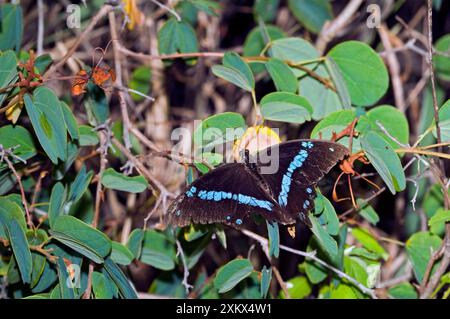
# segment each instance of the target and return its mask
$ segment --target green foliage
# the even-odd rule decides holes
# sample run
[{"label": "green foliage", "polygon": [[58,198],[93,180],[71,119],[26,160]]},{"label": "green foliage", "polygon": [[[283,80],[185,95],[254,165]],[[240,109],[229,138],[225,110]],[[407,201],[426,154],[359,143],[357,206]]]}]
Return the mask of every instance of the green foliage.
[{"label": "green foliage", "polygon": [[301,96],[285,92],[275,92],[267,95],[261,99],[261,112],[265,119],[277,121],[301,124],[311,119],[312,107],[308,100]]},{"label": "green foliage", "polygon": [[[37,57],[33,68],[38,75],[29,86],[18,82],[29,73],[22,67],[32,55],[24,50],[34,46],[33,41],[22,45],[25,18],[20,5],[0,4],[0,102],[2,118],[0,130],[0,277],[6,277],[9,297],[31,299],[80,299],[86,292],[89,280],[92,285],[91,298],[138,298],[129,270],[149,269],[147,292],[169,297],[228,298],[286,298],[285,292],[273,284],[276,259],[286,253],[285,225],[266,221],[268,243],[251,248],[245,232],[235,232],[219,225],[191,225],[182,229],[163,227],[166,221],[163,215],[175,194],[182,188],[183,166],[160,164],[155,154],[186,166],[186,184],[231,158],[219,153],[215,147],[234,143],[243,136],[248,125],[273,125],[280,129],[282,140],[309,136],[313,139],[335,140],[368,161],[350,163],[356,175],[365,173],[378,184],[382,183],[391,194],[414,200],[415,207],[405,202],[405,228],[385,236],[386,226],[398,214],[384,209],[384,202],[373,201],[361,178],[353,176],[352,185],[357,205],[352,211],[349,203],[335,206],[329,194],[339,172],[339,167],[315,187],[314,210],[307,213],[312,226],[306,249],[310,254],[299,264],[294,263],[297,273],[285,279],[290,298],[338,298],[361,299],[371,297],[367,290],[377,288],[382,267],[392,264],[390,257],[408,256],[394,276],[402,276],[412,266],[414,277],[386,289],[386,296],[393,299],[417,299],[431,258],[442,246],[450,215],[440,183],[428,180],[431,158],[440,150],[434,144],[437,138],[432,90],[425,88],[421,103],[407,99],[408,115],[390,104],[389,73],[370,36],[348,41],[336,33],[326,54],[322,55],[313,45],[326,22],[332,20],[338,6],[327,0],[302,1],[255,0],[252,8],[254,28],[248,33],[234,37],[232,28],[221,24],[228,22],[227,8],[216,1],[204,0],[177,1],[172,11],[157,15],[151,29],[157,28],[157,49],[164,62],[164,72],[153,65],[138,63],[141,59],[147,61],[146,53],[134,55],[123,49],[122,84],[100,87],[90,81],[83,96],[70,98],[55,82],[57,76],[44,77],[53,61],[48,53]],[[437,77],[437,98],[442,142],[450,142],[450,100],[445,101],[445,85],[450,79],[449,34],[435,41],[434,65]],[[186,128],[185,121],[201,115],[201,122],[193,131],[193,156],[168,153],[164,143],[156,140],[164,125]],[[130,153],[144,165],[135,170],[129,155],[120,151],[117,142],[127,146],[124,130],[128,123],[118,104],[122,101],[116,90],[123,90],[132,127],[153,134],[155,142],[130,133]],[[431,297],[449,297],[450,275],[442,275]],[[162,177],[164,189],[149,190],[149,179]],[[289,23],[277,26],[280,8],[288,9]],[[184,106],[183,93],[193,108],[170,113],[168,107]],[[135,29],[131,34],[137,48],[142,48],[141,31]],[[154,93],[157,100],[153,105],[131,89],[146,95]],[[348,189],[345,175],[337,185],[339,195]],[[385,241],[398,244],[399,256],[393,256]],[[208,92],[206,100],[189,96],[195,90]],[[106,169],[99,169],[99,156],[106,149]],[[10,117],[11,105],[22,111],[13,122]],[[221,38],[214,42],[208,33],[216,27]],[[264,266],[258,258],[268,252],[271,263]],[[115,65],[107,53],[99,65]],[[418,158],[407,170],[405,165],[412,154]],[[91,9],[83,7],[83,19],[90,19]],[[355,121],[354,135],[350,137],[349,125]],[[440,260],[431,269],[431,276],[440,267]],[[103,146],[99,135],[106,133],[107,141]],[[143,166],[156,176],[143,174]],[[188,63],[172,63],[179,57]],[[181,89],[177,86],[181,80],[187,84]],[[420,231],[417,223],[419,214],[422,218]],[[43,42],[54,44],[53,36]],[[125,50],[125,33],[120,40]],[[152,62],[156,59],[152,42]],[[221,63],[214,58],[223,54]],[[399,241],[409,237],[405,244]]]},{"label": "green foliage", "polygon": [[2,51],[10,49],[14,49],[17,53],[19,51],[22,42],[23,32],[23,16],[22,9],[20,5],[7,4],[2,4],[0,7],[1,24],[0,35],[0,50]]},{"label": "green foliage", "polygon": [[372,48],[365,44],[357,41],[349,41],[337,45],[328,52],[327,56],[333,59],[339,68],[349,92],[353,104],[360,106],[369,106],[375,103],[386,93],[389,83],[389,79],[387,70],[382,60]]},{"label": "green foliage", "polygon": [[148,183],[146,179],[142,176],[135,176],[133,177],[127,176],[116,171],[112,168],[107,168],[109,169],[105,170],[101,178],[101,182],[105,188],[108,188],[127,192],[134,193],[140,193],[144,191],[148,187]]},{"label": "green foliage", "polygon": [[233,288],[240,282],[249,276],[253,271],[253,267],[251,263],[248,259],[236,259],[229,262],[225,265],[220,268],[219,269],[214,279],[214,286],[218,289],[219,293],[224,293],[229,291]]},{"label": "green foliage", "polygon": [[331,6],[329,0],[289,0],[288,3],[290,9],[299,22],[303,24],[307,29],[317,34],[322,28],[325,22],[333,19],[333,15]]}]

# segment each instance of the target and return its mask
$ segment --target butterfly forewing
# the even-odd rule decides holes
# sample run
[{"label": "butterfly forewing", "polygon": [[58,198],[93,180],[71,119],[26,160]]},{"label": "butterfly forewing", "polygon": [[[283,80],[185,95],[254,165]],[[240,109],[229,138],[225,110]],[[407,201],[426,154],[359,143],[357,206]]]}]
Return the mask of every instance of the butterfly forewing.
[{"label": "butterfly forewing", "polygon": [[171,205],[168,212],[169,223],[181,226],[186,226],[192,222],[203,224],[219,222],[227,224],[238,228],[248,223],[250,219],[250,214],[258,214],[270,221],[283,220],[283,214],[275,200],[268,195],[259,185],[257,180],[243,163],[232,163],[223,165],[204,175],[193,182],[187,188]]},{"label": "butterfly forewing", "polygon": [[269,148],[258,153],[257,157],[259,170],[262,176],[266,181],[276,200],[281,207],[290,218],[295,219],[301,219],[305,220],[307,212],[313,209],[313,201],[316,195],[314,188],[317,182],[340,160],[349,153],[346,147],[336,143],[317,140],[295,140],[276,145]]}]

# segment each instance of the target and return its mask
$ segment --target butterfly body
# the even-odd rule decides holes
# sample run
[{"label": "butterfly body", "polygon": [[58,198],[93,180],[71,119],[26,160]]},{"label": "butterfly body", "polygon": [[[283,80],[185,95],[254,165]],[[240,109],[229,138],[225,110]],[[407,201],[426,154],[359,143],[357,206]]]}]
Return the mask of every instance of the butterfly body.
[{"label": "butterfly body", "polygon": [[271,222],[278,222],[282,224],[293,224],[298,220],[307,221],[307,212],[313,209],[314,199],[316,195],[314,187],[319,180],[340,160],[349,152],[344,146],[336,143],[316,140],[295,140],[275,145],[259,152],[253,161],[246,157],[245,163],[232,163],[222,165],[197,179],[187,187],[186,191],[177,197],[168,210],[168,222],[175,225],[184,226],[194,223],[206,224],[211,223],[223,223],[238,228],[248,223],[252,214],[259,215]]},{"label": "butterfly body", "polygon": [[110,79],[113,83],[115,80],[115,73],[112,69],[108,68],[104,68],[99,66],[95,66],[89,73],[82,69],[76,74],[74,80],[72,84],[72,95],[77,96],[86,93],[86,86],[91,78],[94,83],[101,88],[103,84]]}]

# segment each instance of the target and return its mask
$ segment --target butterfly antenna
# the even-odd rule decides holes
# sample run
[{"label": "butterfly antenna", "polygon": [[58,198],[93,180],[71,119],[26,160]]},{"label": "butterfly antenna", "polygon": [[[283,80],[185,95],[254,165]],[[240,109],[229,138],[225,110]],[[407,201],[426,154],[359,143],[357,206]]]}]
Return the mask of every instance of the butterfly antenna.
[{"label": "butterfly antenna", "polygon": [[335,202],[338,202],[350,199],[351,198],[340,198],[338,197],[336,189],[339,182],[342,177],[345,173],[346,172],[341,172],[341,173],[338,177],[333,187],[332,197]]},{"label": "butterfly antenna", "polygon": [[354,207],[356,210],[358,207],[358,206],[355,200],[355,199],[352,187],[351,179],[351,175],[347,175],[349,188],[350,192],[351,200]]},{"label": "butterfly antenna", "polygon": [[355,170],[355,174],[364,180],[370,185],[375,188],[376,188],[379,192],[380,188],[378,185],[367,178],[363,176],[357,172]]},{"label": "butterfly antenna", "polygon": [[94,52],[93,61],[92,65],[94,65],[95,52],[98,50],[101,52],[101,57],[97,64],[94,66],[97,67],[101,64],[102,60],[103,62],[104,56],[105,56],[107,51],[108,51],[109,47],[113,41],[115,41],[118,39],[111,39],[107,44],[105,48],[105,49],[98,47],[94,48]]}]

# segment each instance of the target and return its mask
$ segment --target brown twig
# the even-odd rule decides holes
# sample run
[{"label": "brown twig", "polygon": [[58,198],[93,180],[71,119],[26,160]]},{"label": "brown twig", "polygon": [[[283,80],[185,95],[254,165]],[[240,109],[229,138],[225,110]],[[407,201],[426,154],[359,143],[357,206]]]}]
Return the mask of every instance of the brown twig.
[{"label": "brown twig", "polygon": [[363,1],[364,0],[351,0],[336,18],[330,22],[327,22],[322,29],[317,39],[316,43],[316,47],[319,52],[322,53],[324,52],[327,45],[335,36],[338,32],[348,25],[355,13],[358,9]]},{"label": "brown twig", "polygon": [[18,173],[14,167],[14,166],[6,154],[3,158],[3,159],[9,168],[13,173],[15,177],[19,187],[21,194],[22,203],[24,207],[26,215],[27,221],[28,226],[32,229],[34,229],[34,225],[31,216],[28,203],[23,185],[21,181],[21,177]]},{"label": "brown twig", "polygon": [[[115,63],[116,83],[119,87],[123,87],[121,58],[122,59],[121,51],[119,50],[120,46],[116,27],[115,16],[114,12],[109,12],[108,16],[109,20],[111,39],[112,39],[114,59]],[[126,149],[131,149],[131,143],[129,134],[129,130],[131,126],[131,124],[127,108],[124,92],[123,90],[119,90],[118,93],[121,113],[123,121],[123,138],[125,145]]]},{"label": "brown twig", "polygon": [[[183,53],[179,53],[167,55],[150,55],[142,53],[137,53],[127,49],[121,46],[120,50],[127,55],[141,60],[149,61],[157,59],[162,60],[174,59],[179,58],[197,58],[204,57],[219,58],[223,58],[224,54],[223,52],[203,52]],[[321,83],[326,87],[334,91],[336,90],[331,82],[327,79],[322,77],[312,70],[300,64],[290,61],[283,61],[290,66],[298,69],[307,73],[311,77],[315,79]],[[241,58],[247,62],[259,62],[257,61],[265,62],[269,60],[269,58],[264,56],[246,56]]]},{"label": "brown twig", "polygon": [[[429,298],[435,288],[439,284],[440,279],[447,269],[450,263],[450,223],[446,223],[445,237],[441,247],[436,253],[432,255],[426,269],[427,269],[427,274],[430,274],[434,264],[442,256],[441,262],[437,270],[427,283],[424,277],[421,286],[421,293],[420,298],[425,299]],[[439,108],[437,100],[434,72],[433,59],[433,50],[432,43],[433,45],[432,26],[432,5],[431,0],[427,0],[428,16],[428,62],[430,70],[430,75],[432,90],[434,116],[436,128],[437,143],[441,144],[441,132],[439,122]],[[441,186],[444,198],[444,205],[446,209],[449,209],[450,203],[450,199],[448,193],[447,184],[445,181],[445,167],[443,161],[440,161],[440,172],[436,172],[436,170],[432,170],[440,181]],[[439,146],[439,152],[442,153],[442,146]]]},{"label": "brown twig", "polygon": [[174,194],[168,191],[164,185],[159,181],[155,177],[144,165],[144,164],[139,161],[128,149],[115,138],[113,138],[112,141],[119,150],[126,157],[133,163],[138,170],[148,181],[150,185],[151,190],[156,193],[158,188],[160,194],[166,196],[170,198],[175,198]]},{"label": "brown twig", "polygon": [[388,53],[386,55],[386,60],[390,71],[393,89],[395,101],[395,104],[402,113],[405,113],[405,101],[404,97],[403,84],[400,75],[400,65],[397,58],[396,54],[392,50],[392,46],[389,31],[384,23],[382,24],[378,30],[381,39],[384,47]]},{"label": "brown twig", "polygon": [[[103,131],[99,131],[100,148],[102,149],[100,152],[100,167],[96,177],[96,183],[97,181],[96,190],[95,205],[94,212],[94,216],[92,222],[92,227],[97,228],[100,215],[101,204],[103,197],[103,193],[101,181],[102,175],[106,168],[107,161],[106,156],[108,150],[107,145],[108,141],[107,140],[109,137]],[[92,288],[92,277],[94,269],[94,263],[90,262],[89,266],[87,287],[85,292],[82,299],[90,299]]]}]

